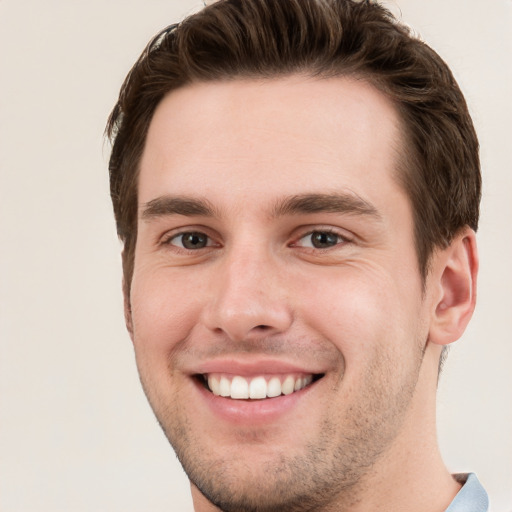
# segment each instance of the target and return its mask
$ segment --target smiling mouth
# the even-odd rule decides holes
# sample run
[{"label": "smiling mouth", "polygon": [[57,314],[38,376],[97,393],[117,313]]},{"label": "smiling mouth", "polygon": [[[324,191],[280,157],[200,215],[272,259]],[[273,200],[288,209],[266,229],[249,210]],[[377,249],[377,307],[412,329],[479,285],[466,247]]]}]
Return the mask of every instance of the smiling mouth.
[{"label": "smiling mouth", "polygon": [[294,374],[274,376],[264,376],[246,377],[235,375],[230,375],[214,373],[198,375],[205,388],[217,396],[238,400],[246,400],[248,399],[259,400],[274,398],[284,395],[288,395],[302,390],[321,378],[324,374]]}]

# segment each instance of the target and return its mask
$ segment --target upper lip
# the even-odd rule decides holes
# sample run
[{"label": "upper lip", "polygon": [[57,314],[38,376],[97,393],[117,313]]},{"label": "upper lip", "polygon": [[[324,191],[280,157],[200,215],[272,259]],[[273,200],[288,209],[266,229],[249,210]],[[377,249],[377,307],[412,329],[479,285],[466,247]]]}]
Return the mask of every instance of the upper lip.
[{"label": "upper lip", "polygon": [[252,376],[270,374],[289,374],[293,373],[316,374],[325,373],[322,370],[299,364],[276,359],[260,358],[255,358],[253,355],[250,359],[246,360],[238,358],[222,358],[209,360],[196,366],[191,373],[196,374],[222,373],[243,376]]}]

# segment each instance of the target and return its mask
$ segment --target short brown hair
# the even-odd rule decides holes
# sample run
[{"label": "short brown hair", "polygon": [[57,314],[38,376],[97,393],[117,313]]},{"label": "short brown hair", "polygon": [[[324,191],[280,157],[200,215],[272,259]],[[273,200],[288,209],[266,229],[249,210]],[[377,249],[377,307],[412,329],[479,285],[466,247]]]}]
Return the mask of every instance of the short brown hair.
[{"label": "short brown hair", "polygon": [[412,204],[419,267],[423,278],[427,275],[429,258],[435,247],[445,247],[464,226],[477,230],[481,184],[477,137],[463,96],[449,68],[435,52],[396,20],[387,9],[370,0],[221,0],[159,33],[148,45],[127,76],[107,125],[107,133],[113,146],[109,166],[111,193],[119,236],[124,243],[123,268],[126,293],[130,290],[137,233],[137,189],[139,165],[149,125],[156,108],[166,94],[190,83],[249,78],[273,78],[297,73],[320,77],[355,76],[372,84],[394,102],[402,120],[403,146],[398,177]]}]

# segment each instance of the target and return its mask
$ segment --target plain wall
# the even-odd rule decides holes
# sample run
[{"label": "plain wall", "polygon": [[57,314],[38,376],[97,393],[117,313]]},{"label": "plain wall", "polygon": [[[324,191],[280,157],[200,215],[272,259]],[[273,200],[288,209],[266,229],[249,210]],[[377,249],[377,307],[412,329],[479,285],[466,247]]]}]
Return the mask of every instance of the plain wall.
[{"label": "plain wall", "polygon": [[[5,512],[88,512],[191,511],[188,482],[150,411],[138,381],[131,344],[124,327],[122,310],[120,253],[109,199],[107,169],[108,147],[103,141],[103,129],[124,77],[153,33],[200,7],[194,0],[91,0],[87,2],[47,0],[0,0],[0,511]],[[453,472],[476,471],[489,492],[495,512],[512,511],[512,272],[512,132],[512,2],[508,0],[398,0],[389,4],[449,62],[468,100],[481,141],[484,192],[479,240],[481,260],[478,307],[469,329],[450,354],[439,390],[439,436],[446,463]]]}]

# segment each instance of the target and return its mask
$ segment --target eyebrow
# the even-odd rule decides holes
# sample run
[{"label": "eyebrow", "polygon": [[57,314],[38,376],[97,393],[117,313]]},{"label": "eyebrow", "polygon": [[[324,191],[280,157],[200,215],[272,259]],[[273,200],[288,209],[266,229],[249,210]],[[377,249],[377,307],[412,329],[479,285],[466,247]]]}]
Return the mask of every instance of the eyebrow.
[{"label": "eyebrow", "polygon": [[[323,213],[338,213],[368,216],[381,220],[381,216],[378,211],[372,204],[355,194],[351,193],[313,193],[296,195],[279,200],[275,203],[271,211],[271,217],[280,217],[288,215]],[[184,196],[174,196],[164,195],[156,198],[144,204],[141,215],[142,219],[147,220],[154,218],[173,215],[215,217],[220,215],[217,209],[207,200],[203,198],[195,198]]]},{"label": "eyebrow", "polygon": [[319,194],[316,193],[312,194],[305,194],[292,196],[276,203],[273,210],[273,216],[280,216],[298,214],[331,213],[339,213],[359,215],[373,217],[380,220],[381,216],[377,209],[370,203],[357,195],[352,193],[341,193]]},{"label": "eyebrow", "polygon": [[198,216],[214,217],[216,212],[214,207],[207,200],[176,196],[161,196],[150,201],[144,204],[141,217],[146,220],[153,218],[171,215]]}]

